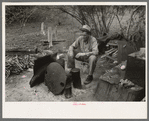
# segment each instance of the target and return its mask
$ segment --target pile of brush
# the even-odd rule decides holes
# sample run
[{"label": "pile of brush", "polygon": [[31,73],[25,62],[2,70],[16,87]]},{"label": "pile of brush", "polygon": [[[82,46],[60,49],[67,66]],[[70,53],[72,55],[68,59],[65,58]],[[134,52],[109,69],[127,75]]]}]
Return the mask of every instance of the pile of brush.
[{"label": "pile of brush", "polygon": [[12,74],[19,74],[23,71],[29,68],[32,68],[34,64],[34,58],[29,55],[20,55],[10,56],[6,55],[5,60],[5,78],[7,78]]}]

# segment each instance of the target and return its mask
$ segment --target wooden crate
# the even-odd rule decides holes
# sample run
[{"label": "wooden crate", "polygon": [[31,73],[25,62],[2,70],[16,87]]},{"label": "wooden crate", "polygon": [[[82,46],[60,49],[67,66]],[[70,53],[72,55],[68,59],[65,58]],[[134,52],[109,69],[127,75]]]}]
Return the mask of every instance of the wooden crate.
[{"label": "wooden crate", "polygon": [[[144,88],[137,85],[136,86],[135,84],[133,88],[129,87],[130,88],[120,85],[120,79],[123,79],[125,75],[125,71],[124,71],[119,68],[123,65],[126,65],[126,61],[116,66],[103,75],[98,79],[100,79],[98,83],[98,85],[95,92],[94,98],[99,101],[139,101],[143,99],[145,95],[145,90]],[[115,74],[110,71],[116,68],[117,69],[119,70],[115,73],[118,74],[119,72],[119,77],[117,78],[110,78],[110,79],[107,77],[111,76],[111,77]]]},{"label": "wooden crate", "polygon": [[98,101],[140,101],[144,98],[145,94],[145,90],[141,87],[134,87],[134,89],[130,88],[126,88],[117,84],[112,84],[109,82],[102,80],[100,80],[97,86],[97,88],[95,92],[94,98]]},{"label": "wooden crate", "polygon": [[127,64],[125,76],[125,79],[129,79],[130,80],[135,84],[142,87],[145,87],[145,59],[143,59],[135,57],[135,53],[138,53],[136,52],[128,55]]}]

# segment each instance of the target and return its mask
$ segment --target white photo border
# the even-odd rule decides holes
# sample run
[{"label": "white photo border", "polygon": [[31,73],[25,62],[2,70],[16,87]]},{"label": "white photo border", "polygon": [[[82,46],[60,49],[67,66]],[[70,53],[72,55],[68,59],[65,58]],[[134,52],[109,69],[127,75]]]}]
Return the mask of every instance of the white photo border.
[{"label": "white photo border", "polygon": [[[146,7],[146,24],[147,22],[147,2],[31,2],[33,3],[27,2],[3,2],[2,5],[2,51],[2,88],[2,109],[3,113],[2,114],[2,118],[20,118],[49,119],[74,119],[72,118],[79,119],[146,119],[147,117],[147,101],[145,102],[85,102],[86,105],[80,105],[76,106],[72,104],[75,102],[5,102],[5,50],[5,6],[8,5],[145,5]],[[148,100],[147,93],[147,73],[146,76],[146,97]],[[146,58],[147,56],[147,48],[148,42],[146,41]],[[146,25],[146,39],[147,41],[147,23]],[[146,69],[146,74],[147,72],[147,67]],[[147,62],[146,60],[146,64],[147,66]]]}]

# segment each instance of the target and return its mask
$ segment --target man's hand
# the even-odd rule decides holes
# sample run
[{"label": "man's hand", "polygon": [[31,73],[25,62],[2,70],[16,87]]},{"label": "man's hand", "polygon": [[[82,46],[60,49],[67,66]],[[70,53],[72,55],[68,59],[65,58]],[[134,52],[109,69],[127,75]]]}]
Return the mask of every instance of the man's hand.
[{"label": "man's hand", "polygon": [[79,53],[74,57],[78,58],[86,55],[85,53]]}]

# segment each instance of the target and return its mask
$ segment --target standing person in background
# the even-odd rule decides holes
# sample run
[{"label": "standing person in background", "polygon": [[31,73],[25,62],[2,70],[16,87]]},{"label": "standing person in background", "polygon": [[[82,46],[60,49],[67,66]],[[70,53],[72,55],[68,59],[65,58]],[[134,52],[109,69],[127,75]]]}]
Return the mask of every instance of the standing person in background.
[{"label": "standing person in background", "polygon": [[81,61],[90,63],[89,64],[89,72],[87,77],[84,83],[84,84],[88,84],[92,82],[93,78],[93,73],[96,66],[98,51],[98,47],[97,40],[92,36],[91,35],[91,28],[87,25],[82,25],[84,26],[80,29],[82,32],[81,36],[77,38],[77,40],[69,47],[68,54],[68,60],[67,67],[72,69],[75,68],[75,59]]}]

